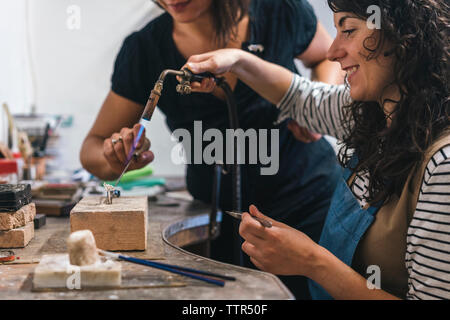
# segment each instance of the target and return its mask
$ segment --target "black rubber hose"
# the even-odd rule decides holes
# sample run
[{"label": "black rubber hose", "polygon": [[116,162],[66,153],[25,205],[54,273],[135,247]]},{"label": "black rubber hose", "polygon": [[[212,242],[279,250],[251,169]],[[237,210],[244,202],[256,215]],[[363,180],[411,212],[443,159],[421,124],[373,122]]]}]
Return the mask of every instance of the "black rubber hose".
[{"label": "black rubber hose", "polygon": [[[239,124],[237,110],[237,106],[232,89],[223,77],[216,77],[211,73],[208,72],[200,74],[195,74],[189,69],[182,70],[186,73],[189,82],[200,82],[205,78],[213,78],[218,86],[223,90],[226,96],[226,101],[228,109],[230,127],[235,131],[239,128]],[[232,188],[233,186],[232,202],[233,210],[237,212],[242,212],[242,180],[241,167],[238,161],[238,146],[236,142],[236,136],[233,141],[234,151],[234,162],[232,166]],[[243,266],[243,256],[241,248],[241,239],[239,235],[239,223],[235,221],[233,224],[234,245],[233,258],[235,264]],[[210,218],[214,219],[215,214],[217,214],[216,208],[212,208],[213,212]],[[210,220],[210,235],[211,237],[212,226],[216,223]],[[216,197],[212,202],[217,204],[218,199]],[[217,185],[214,188],[213,193],[219,189]]]},{"label": "black rubber hose", "polygon": [[[233,210],[237,212],[242,212],[242,188],[241,167],[238,161],[238,147],[235,139],[234,141],[234,163],[232,166],[232,174],[233,196],[232,200]],[[217,82],[218,86],[222,88],[225,93],[229,116],[229,120],[231,129],[236,130],[239,128],[239,124],[237,110],[237,105],[235,99],[234,94],[229,85],[224,78],[220,78]],[[234,228],[233,232],[234,238],[234,263],[243,266],[243,257],[241,247],[241,239],[239,235],[239,222],[233,224]]]},{"label": "black rubber hose", "polygon": [[218,237],[219,231],[219,226],[217,222],[217,216],[220,211],[221,213],[220,204],[221,182],[222,169],[222,165],[216,163],[214,167],[213,184],[212,200],[211,204],[212,210],[210,216],[210,222],[209,237],[210,241]]}]

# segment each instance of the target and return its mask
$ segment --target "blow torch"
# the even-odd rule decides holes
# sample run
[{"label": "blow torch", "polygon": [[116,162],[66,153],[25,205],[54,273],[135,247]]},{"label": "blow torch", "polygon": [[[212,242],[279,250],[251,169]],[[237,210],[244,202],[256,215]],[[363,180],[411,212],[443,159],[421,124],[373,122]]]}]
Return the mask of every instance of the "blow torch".
[{"label": "blow torch", "polygon": [[[136,151],[136,147],[143,133],[145,126],[151,119],[161,96],[165,79],[169,75],[178,76],[181,80],[175,89],[179,94],[186,95],[192,93],[191,82],[201,82],[206,78],[212,78],[221,89],[225,92],[229,118],[230,128],[236,131],[239,127],[237,112],[237,107],[232,90],[229,85],[223,77],[217,77],[213,74],[208,72],[200,74],[195,74],[186,68],[182,70],[164,70],[160,75],[149,97],[148,101],[142,114],[140,122],[142,126],[134,141],[133,145],[127,159],[127,163],[122,173],[116,182],[114,187],[110,186],[106,187],[108,198],[108,202],[112,204],[112,198],[120,197],[120,192],[116,188],[123,176],[127,171],[133,159],[138,157],[140,153]],[[242,212],[241,183],[241,168],[237,161],[238,153],[237,143],[234,143],[234,163],[231,167],[233,190],[232,201],[233,207],[233,211]],[[219,227],[217,221],[217,216],[220,211],[219,206],[218,199],[220,195],[220,178],[215,174],[214,182],[215,186],[213,192],[213,207],[210,215],[209,238],[213,239],[219,234]],[[241,244],[238,232],[238,226],[236,223],[234,232],[235,236],[234,244],[236,248],[234,258],[235,264],[242,265],[242,253],[240,249]],[[219,175],[221,171],[227,174],[230,170],[223,169],[220,164],[216,164],[216,170]]]}]

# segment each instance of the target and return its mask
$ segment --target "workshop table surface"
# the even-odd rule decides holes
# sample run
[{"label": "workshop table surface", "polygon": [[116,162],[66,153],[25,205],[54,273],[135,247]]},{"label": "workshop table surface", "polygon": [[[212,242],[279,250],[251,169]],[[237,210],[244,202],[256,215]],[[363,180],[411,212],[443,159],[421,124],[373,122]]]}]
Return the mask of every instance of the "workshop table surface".
[{"label": "workshop table surface", "polygon": [[[0,264],[0,299],[81,299],[85,300],[106,299],[199,300],[280,300],[295,299],[290,292],[276,276],[264,272],[223,263],[193,254],[178,247],[198,243],[205,240],[208,234],[207,230],[209,207],[201,202],[180,200],[173,205],[149,201],[149,208],[149,242],[156,251],[154,259],[164,263],[173,264],[209,271],[235,277],[237,281],[226,281],[225,287],[221,287],[148,267],[122,262],[122,288],[96,290],[92,289],[68,290],[70,289],[37,291],[33,289],[32,281],[34,269],[37,265],[36,261],[16,260],[14,264]],[[47,224],[40,229],[35,230],[35,237],[28,246],[41,253],[53,253],[51,249],[54,248],[55,253],[60,253],[65,244],[65,239],[57,239],[58,235],[64,235],[69,233],[70,226],[68,217],[47,217]],[[50,238],[52,243],[39,243],[39,239],[46,233],[53,234]],[[14,250],[19,258],[26,249]],[[128,255],[139,257],[139,253],[129,252]]]}]

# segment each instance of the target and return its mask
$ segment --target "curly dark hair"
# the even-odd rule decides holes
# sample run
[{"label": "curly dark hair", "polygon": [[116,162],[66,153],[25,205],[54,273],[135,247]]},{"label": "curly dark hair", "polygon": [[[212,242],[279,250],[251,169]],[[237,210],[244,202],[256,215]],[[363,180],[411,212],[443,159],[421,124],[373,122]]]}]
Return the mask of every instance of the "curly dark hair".
[{"label": "curly dark hair", "polygon": [[[215,41],[220,47],[224,47],[230,39],[237,37],[237,27],[239,23],[247,14],[251,0],[212,0],[212,13],[215,30]],[[159,0],[151,0],[163,9],[165,8],[160,4]]]},{"label": "curly dark hair", "polygon": [[[344,145],[339,154],[339,160],[343,166],[348,166],[352,154],[357,154],[360,164],[353,170],[368,172],[370,178],[366,200],[371,204],[388,202],[392,194],[400,195],[409,174],[415,167],[424,161],[425,150],[450,126],[449,82],[450,38],[449,0],[328,0],[329,7],[335,12],[351,12],[365,21],[372,15],[367,13],[369,5],[377,5],[381,10],[381,30],[374,30],[379,34],[368,37],[364,43],[368,61],[382,54],[394,57],[394,83],[401,92],[392,115],[386,116],[382,106],[389,101],[383,101],[383,105],[377,102],[367,102],[355,101],[345,108],[348,126]],[[389,52],[384,49],[387,40],[390,46]],[[377,39],[375,49],[373,45],[373,39]],[[388,126],[387,117],[393,122]]]}]

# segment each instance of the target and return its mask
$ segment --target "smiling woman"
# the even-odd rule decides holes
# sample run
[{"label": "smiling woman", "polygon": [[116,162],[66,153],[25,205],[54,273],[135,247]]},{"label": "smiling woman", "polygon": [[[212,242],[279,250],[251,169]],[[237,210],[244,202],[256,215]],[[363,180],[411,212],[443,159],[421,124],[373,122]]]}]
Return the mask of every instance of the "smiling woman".
[{"label": "smiling woman", "polygon": [[366,10],[374,1],[346,0],[329,0],[329,5],[339,18],[337,26],[339,33],[329,52],[329,58],[340,62],[344,69],[352,69],[348,77],[351,87],[351,96],[355,101],[344,110],[355,120],[345,141],[345,148],[341,150],[344,165],[351,159],[351,150],[356,149],[360,160],[359,167],[367,170],[371,177],[367,201],[385,201],[393,194],[399,194],[414,164],[422,159],[424,151],[441,133],[448,124],[448,106],[449,76],[448,71],[449,47],[448,5],[439,1],[420,1],[420,5],[409,7],[399,7],[390,1],[380,1],[379,5],[385,10],[381,17],[381,30],[369,30],[366,25],[369,15]]},{"label": "smiling woman", "polygon": [[[361,19],[358,15],[340,12],[336,17],[337,26],[340,31],[328,53],[329,60],[340,62],[343,70],[347,73],[346,81],[351,88],[352,99],[360,101],[376,101],[383,96],[384,84],[388,83],[389,79],[393,79],[393,73],[392,68],[393,60],[391,56],[378,54],[377,64],[371,63],[374,53],[378,52],[377,48],[380,44],[381,33],[367,28],[367,19]],[[389,44],[384,44],[385,48],[379,48],[387,52]]]},{"label": "smiling woman", "polygon": [[[284,68],[261,60],[240,50],[221,50],[191,57],[187,64],[193,72],[221,73],[230,71],[270,101],[277,104],[281,111],[279,121],[290,117],[310,130],[330,135],[345,141],[339,155],[344,170],[334,194],[318,245],[303,233],[274,220],[270,229],[263,228],[245,212],[239,231],[245,241],[242,247],[256,266],[263,270],[282,275],[300,274],[309,277],[312,297],[316,299],[393,299],[399,298],[418,299],[450,299],[450,249],[450,67],[450,8],[447,0],[328,0],[334,14],[337,36],[328,53],[328,59],[338,62],[347,73],[348,86],[333,86],[314,82],[293,74]],[[370,9],[375,3],[380,9],[380,29],[372,30],[368,23]],[[249,209],[251,216],[269,219],[254,206]],[[374,282],[382,285],[377,291],[369,280],[378,277]],[[378,274],[366,276],[372,270],[379,270]]]}]

